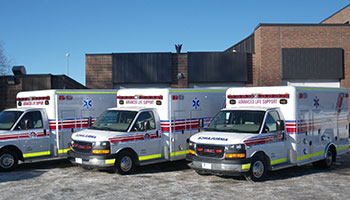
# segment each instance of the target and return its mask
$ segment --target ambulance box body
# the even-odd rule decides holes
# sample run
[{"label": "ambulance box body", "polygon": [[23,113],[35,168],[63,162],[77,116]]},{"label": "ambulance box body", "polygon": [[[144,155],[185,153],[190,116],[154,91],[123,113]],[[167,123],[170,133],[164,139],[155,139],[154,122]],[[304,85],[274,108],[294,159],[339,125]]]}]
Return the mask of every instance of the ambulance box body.
[{"label": "ambulance box body", "polygon": [[73,132],[87,128],[89,119],[92,123],[105,109],[116,106],[116,102],[117,90],[42,90],[40,91],[32,91],[18,92],[16,100],[17,108],[7,109],[0,112],[0,170],[9,171],[13,169],[17,166],[18,160],[27,161],[38,159],[61,156],[66,156],[69,149],[70,137]]},{"label": "ambulance box body", "polygon": [[117,92],[118,107],[109,109],[104,113],[100,117],[90,129],[77,132],[72,135],[72,151],[69,151],[69,155],[72,162],[76,164],[98,168],[111,168],[122,174],[126,174],[131,173],[135,165],[146,165],[146,164],[185,159],[188,149],[188,139],[194,134],[198,132],[201,127],[207,127],[210,121],[215,115],[225,105],[225,90],[199,89],[122,89]]},{"label": "ambulance box body", "polygon": [[348,93],[346,89],[338,88],[320,88],[282,86],[278,87],[261,87],[231,88],[226,91],[226,108],[220,111],[205,131],[190,137],[190,148],[187,160],[191,161],[190,166],[200,174],[224,174],[228,175],[243,173],[249,179],[256,181],[262,181],[267,170],[275,170],[293,166],[298,166],[311,163],[317,167],[329,167],[335,160],[337,155],[347,152],[349,147],[348,122]]}]

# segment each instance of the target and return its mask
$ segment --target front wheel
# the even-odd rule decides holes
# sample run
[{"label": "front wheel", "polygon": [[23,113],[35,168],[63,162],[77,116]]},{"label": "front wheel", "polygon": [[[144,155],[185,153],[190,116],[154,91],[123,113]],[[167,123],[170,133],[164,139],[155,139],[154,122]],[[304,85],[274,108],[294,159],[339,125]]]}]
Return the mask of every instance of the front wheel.
[{"label": "front wheel", "polygon": [[128,151],[122,151],[117,157],[116,162],[114,167],[114,171],[122,175],[131,174],[133,171],[135,167],[135,162],[134,155]]},{"label": "front wheel", "polygon": [[206,172],[202,170],[195,170],[195,171],[198,175],[205,176],[211,175],[211,173]]},{"label": "front wheel", "polygon": [[259,182],[265,180],[265,176],[267,171],[267,166],[265,161],[262,157],[258,156],[254,156],[252,160],[251,165],[249,172],[245,175],[245,177],[248,181]]},{"label": "front wheel", "polygon": [[3,171],[11,171],[17,167],[18,163],[18,156],[15,152],[8,150],[4,150],[0,152],[0,170]]}]

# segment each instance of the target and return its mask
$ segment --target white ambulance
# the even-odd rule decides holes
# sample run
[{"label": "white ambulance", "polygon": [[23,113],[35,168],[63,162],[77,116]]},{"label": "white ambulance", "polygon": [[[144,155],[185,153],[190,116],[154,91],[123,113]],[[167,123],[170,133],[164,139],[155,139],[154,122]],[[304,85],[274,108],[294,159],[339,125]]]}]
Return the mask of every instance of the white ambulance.
[{"label": "white ambulance", "polygon": [[267,170],[276,170],[288,167],[304,165],[311,163],[316,167],[329,167],[335,160],[337,155],[347,152],[349,147],[348,134],[348,93],[346,89],[338,88],[320,88],[281,86],[279,87],[261,87],[231,88],[227,90],[226,108],[219,112],[206,130],[191,137],[189,145],[189,152],[187,160],[192,162],[188,165],[199,174],[233,175],[238,174],[244,174],[248,180],[257,181],[263,181]]},{"label": "white ambulance", "polygon": [[210,121],[215,115],[225,105],[225,90],[201,89],[122,89],[118,91],[118,107],[109,109],[103,113],[90,129],[77,132],[72,135],[72,142],[71,146],[72,150],[68,152],[71,161],[75,164],[96,168],[109,168],[121,174],[127,174],[131,173],[135,166],[174,160],[185,159],[188,149],[188,140],[190,136],[198,132],[201,126],[207,127]]},{"label": "white ambulance", "polygon": [[7,109],[0,112],[0,170],[5,171],[13,170],[17,165],[19,160],[24,161],[30,161],[36,159],[40,159],[61,156],[66,156],[69,149],[70,138],[72,133],[88,127],[88,121],[92,122],[106,109],[116,105],[117,90],[42,90],[40,91],[34,91],[18,92],[16,100],[17,108]]}]

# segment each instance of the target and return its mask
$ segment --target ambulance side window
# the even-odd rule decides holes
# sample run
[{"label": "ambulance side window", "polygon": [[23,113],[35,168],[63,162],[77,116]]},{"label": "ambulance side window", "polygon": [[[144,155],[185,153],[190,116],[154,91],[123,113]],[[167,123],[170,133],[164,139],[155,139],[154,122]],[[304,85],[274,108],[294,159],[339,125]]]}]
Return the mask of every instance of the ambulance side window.
[{"label": "ambulance side window", "polygon": [[266,118],[265,125],[263,131],[263,133],[274,132],[278,131],[277,130],[277,126],[276,122],[281,119],[280,118],[279,115],[277,111],[273,111],[269,112]]},{"label": "ambulance side window", "polygon": [[25,114],[17,125],[15,130],[20,130],[35,129],[42,128],[43,126],[41,112],[39,111],[35,111],[33,112],[29,112]]},{"label": "ambulance side window", "polygon": [[150,111],[145,111],[147,112],[142,112],[138,117],[132,129],[132,131],[144,131],[151,130],[155,129],[155,121],[153,113]]}]

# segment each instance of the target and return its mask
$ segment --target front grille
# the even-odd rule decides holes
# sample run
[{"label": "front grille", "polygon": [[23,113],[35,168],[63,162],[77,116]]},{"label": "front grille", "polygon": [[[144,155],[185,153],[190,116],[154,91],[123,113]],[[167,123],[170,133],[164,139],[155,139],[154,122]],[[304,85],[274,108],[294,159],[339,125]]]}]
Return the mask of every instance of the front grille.
[{"label": "front grille", "polygon": [[224,154],[225,148],[224,146],[207,145],[197,144],[196,147],[196,151],[197,155],[201,156],[208,157],[222,158]]},{"label": "front grille", "polygon": [[74,142],[72,145],[72,147],[75,152],[88,153],[92,153],[92,143],[89,142],[75,141]]}]

